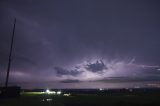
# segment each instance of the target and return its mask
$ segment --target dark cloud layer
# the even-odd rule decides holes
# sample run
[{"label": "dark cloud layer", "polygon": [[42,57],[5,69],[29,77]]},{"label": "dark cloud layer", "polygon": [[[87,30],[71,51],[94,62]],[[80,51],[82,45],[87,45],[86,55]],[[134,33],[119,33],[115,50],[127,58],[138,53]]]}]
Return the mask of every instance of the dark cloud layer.
[{"label": "dark cloud layer", "polygon": [[77,80],[68,79],[66,80],[59,81],[62,83],[77,83],[81,81]]},{"label": "dark cloud layer", "polygon": [[57,75],[59,76],[66,75],[70,75],[75,76],[81,73],[83,72],[81,71],[82,72],[75,70],[77,69],[73,70],[70,70],[64,69],[60,67],[56,67],[54,68],[55,70]]}]

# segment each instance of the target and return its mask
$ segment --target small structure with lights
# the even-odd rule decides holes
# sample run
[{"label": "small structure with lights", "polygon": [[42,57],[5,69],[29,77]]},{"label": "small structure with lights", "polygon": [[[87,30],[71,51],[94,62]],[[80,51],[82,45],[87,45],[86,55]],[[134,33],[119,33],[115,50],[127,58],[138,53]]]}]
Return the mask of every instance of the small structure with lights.
[{"label": "small structure with lights", "polygon": [[66,94],[63,94],[63,96],[70,96],[72,94],[68,93],[64,93]]},{"label": "small structure with lights", "polygon": [[58,92],[54,91],[50,91],[48,88],[45,92],[47,94],[54,94],[61,95],[63,93],[60,91],[56,91]]},{"label": "small structure with lights", "polygon": [[99,88],[100,92],[101,91],[105,90],[103,88]]},{"label": "small structure with lights", "polygon": [[56,94],[56,92],[54,91],[50,91],[48,88],[45,92],[48,94]]},{"label": "small structure with lights", "polygon": [[61,91],[57,91],[57,95],[60,95],[62,92]]}]

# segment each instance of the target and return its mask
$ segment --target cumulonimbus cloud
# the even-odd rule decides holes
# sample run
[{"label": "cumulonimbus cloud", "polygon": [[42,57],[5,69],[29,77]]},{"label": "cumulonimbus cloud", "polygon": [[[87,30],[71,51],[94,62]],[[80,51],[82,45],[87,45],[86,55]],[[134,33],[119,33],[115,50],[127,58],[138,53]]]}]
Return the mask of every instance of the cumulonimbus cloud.
[{"label": "cumulonimbus cloud", "polygon": [[[101,80],[111,78],[113,77],[113,79],[119,77],[126,78],[127,76],[127,79],[132,78],[130,79],[143,77],[145,80],[147,76],[152,74],[152,76],[154,75],[155,77],[156,73],[160,73],[155,69],[158,67],[141,67],[143,66],[132,62],[120,61],[109,61],[101,60],[97,59],[97,60],[85,62],[77,66],[78,65],[73,66],[73,68],[68,68],[56,67],[54,68],[56,72],[57,77],[67,78],[65,79],[68,80],[76,80],[80,81],[89,80]],[[144,72],[145,70],[145,74],[141,75]],[[147,66],[146,64],[145,66]],[[63,80],[65,80],[64,78]]]}]

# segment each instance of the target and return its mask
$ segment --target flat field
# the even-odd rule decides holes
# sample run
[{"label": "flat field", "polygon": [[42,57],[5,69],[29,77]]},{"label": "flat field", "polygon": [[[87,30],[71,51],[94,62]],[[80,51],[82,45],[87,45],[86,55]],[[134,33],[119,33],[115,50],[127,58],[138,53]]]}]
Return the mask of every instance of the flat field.
[{"label": "flat field", "polygon": [[0,106],[160,106],[160,95],[155,93],[149,94],[144,94],[138,95],[140,94],[134,95],[105,95],[87,94],[79,94],[67,96],[61,95],[47,94],[36,92],[30,92],[26,93],[22,93],[20,97],[17,98],[3,99],[0,100]]}]

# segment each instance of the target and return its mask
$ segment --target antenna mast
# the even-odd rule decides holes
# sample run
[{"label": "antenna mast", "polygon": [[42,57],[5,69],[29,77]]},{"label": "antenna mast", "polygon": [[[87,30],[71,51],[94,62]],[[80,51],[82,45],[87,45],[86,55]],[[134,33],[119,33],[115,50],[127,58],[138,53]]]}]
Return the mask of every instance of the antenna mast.
[{"label": "antenna mast", "polygon": [[13,46],[14,39],[15,29],[16,23],[16,19],[14,19],[14,23],[12,35],[11,43],[9,57],[8,64],[7,73],[5,85],[6,89],[8,86],[9,75],[10,71],[11,61]]}]

